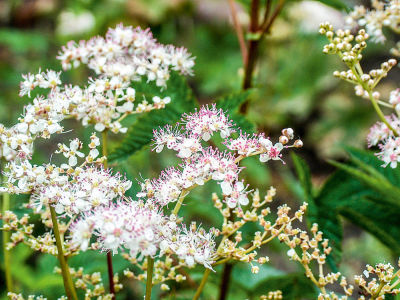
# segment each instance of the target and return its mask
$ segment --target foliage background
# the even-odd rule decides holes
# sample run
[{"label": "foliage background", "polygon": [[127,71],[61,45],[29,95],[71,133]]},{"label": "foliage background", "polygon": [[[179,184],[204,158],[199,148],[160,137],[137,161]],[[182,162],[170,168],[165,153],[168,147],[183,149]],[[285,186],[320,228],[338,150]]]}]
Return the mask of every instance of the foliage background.
[{"label": "foliage background", "polygon": [[[344,208],[346,201],[346,186],[333,186],[339,192],[322,204],[323,195],[331,195],[332,189],[324,187],[318,196],[317,191],[335,169],[327,160],[347,161],[349,157],[343,146],[351,146],[361,149],[366,147],[365,138],[369,128],[376,119],[368,102],[355,97],[352,87],[333,78],[332,73],[341,64],[336,58],[323,55],[321,49],[326,40],[318,34],[318,23],[328,20],[340,26],[344,21],[339,11],[315,1],[289,1],[272,29],[272,34],[263,41],[248,118],[258,129],[274,137],[278,137],[281,128],[292,127],[306,146],[296,153],[307,163],[307,168],[297,157],[297,174],[292,160],[287,156],[285,166],[278,162],[263,165],[252,159],[246,160],[244,173],[249,183],[263,191],[273,184],[278,190],[278,204],[286,203],[295,208],[303,201],[314,201],[314,210],[309,217],[310,221],[333,220],[333,229],[325,226],[333,239],[342,237],[339,268],[344,275],[358,274],[365,264],[386,261],[394,262],[399,245],[385,243],[381,232],[368,230],[337,208]],[[195,75],[187,80],[198,102],[203,104],[240,90],[243,72],[238,42],[230,20],[228,2],[222,0],[2,0],[0,6],[0,121],[7,125],[13,124],[27,99],[18,98],[18,86],[22,74],[48,68],[57,70],[62,68],[55,58],[61,46],[70,40],[86,39],[97,34],[103,35],[107,28],[122,22],[126,25],[149,27],[161,42],[185,46],[196,58]],[[264,250],[271,258],[271,263],[262,267],[259,275],[253,275],[245,265],[237,264],[234,269],[228,299],[254,299],[270,290],[283,289],[284,299],[311,299],[314,295],[299,267],[287,260],[285,248],[276,242]],[[45,295],[49,299],[57,299],[63,292],[61,277],[53,274],[56,258],[46,255],[38,255],[21,244],[12,252],[13,272],[18,290],[27,295],[32,293]],[[125,160],[114,163],[115,167],[132,178],[157,176],[160,170],[177,162],[170,153],[154,154],[146,147]],[[183,212],[189,219],[200,220],[205,227],[216,226],[221,222],[218,212],[211,207],[210,192],[215,186],[207,186],[191,194]],[[65,126],[75,130],[39,145],[34,160],[39,163],[47,160],[59,141],[78,136],[88,137],[92,129],[84,131],[72,121]],[[89,252],[72,259],[71,266],[85,265],[85,271],[102,271],[105,275],[106,265],[105,255]],[[367,68],[376,66],[388,56],[387,46],[370,44],[365,61]],[[142,299],[143,287],[140,283],[122,280],[126,289],[117,299]],[[221,270],[217,268],[217,273],[212,275],[204,293],[204,299],[217,299]],[[171,299],[190,299],[193,289],[190,282],[172,287]],[[79,83],[90,75],[86,69],[80,68],[66,73],[64,82]],[[391,78],[384,81],[382,93],[386,94],[394,88],[400,74],[397,68]],[[248,23],[247,10],[250,1],[241,0],[239,17],[244,26]],[[27,200],[23,197],[13,197],[13,208],[19,213],[23,213],[22,203]],[[366,182],[355,180],[354,186],[347,187],[349,194],[354,195],[358,183],[359,190],[365,190]],[[127,267],[127,262],[115,257],[115,270],[120,271]],[[3,273],[0,273],[0,296],[6,300]],[[198,282],[203,274],[200,268],[194,270],[192,279]],[[122,138],[113,134],[110,148],[116,147]],[[364,202],[355,197],[354,204],[365,208]],[[378,208],[374,203],[369,209],[373,217]],[[345,1],[343,6],[352,7],[357,2]],[[155,291],[154,300],[163,297],[160,291]],[[338,6],[337,0],[324,2]],[[399,181],[389,181],[394,186],[398,186]],[[382,213],[389,211],[389,207],[382,207]],[[387,43],[392,43],[397,39],[393,36]],[[135,117],[125,121],[134,124]],[[353,161],[353,167],[364,170]],[[319,208],[323,215],[315,213]]]}]

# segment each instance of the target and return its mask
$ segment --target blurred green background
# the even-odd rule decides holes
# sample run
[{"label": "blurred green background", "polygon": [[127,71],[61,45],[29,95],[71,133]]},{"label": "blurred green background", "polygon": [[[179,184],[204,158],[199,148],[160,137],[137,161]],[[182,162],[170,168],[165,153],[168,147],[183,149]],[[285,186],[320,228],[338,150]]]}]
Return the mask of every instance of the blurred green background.
[{"label": "blurred green background", "polygon": [[[222,96],[240,90],[243,72],[239,46],[232,24],[227,0],[24,0],[1,0],[0,8],[0,122],[9,125],[14,124],[27,100],[18,98],[18,88],[22,73],[35,72],[40,68],[60,70],[61,66],[55,57],[63,44],[70,40],[87,39],[95,35],[103,35],[108,28],[122,22],[126,25],[149,27],[160,42],[186,47],[197,58],[193,76],[187,79],[200,103],[209,103]],[[318,23],[328,20],[340,28],[344,23],[341,12],[316,1],[289,1],[274,25],[271,34],[263,41],[254,81],[255,91],[252,95],[248,116],[256,125],[259,130],[277,138],[282,128],[291,126],[306,145],[296,152],[310,165],[313,183],[318,187],[335,169],[325,161],[329,159],[345,160],[344,145],[366,148],[365,138],[369,128],[377,119],[368,102],[353,96],[353,87],[332,77],[332,71],[344,69],[336,57],[323,55],[321,51],[326,39],[318,35]],[[301,292],[304,281],[300,267],[287,260],[285,247],[276,242],[263,250],[271,257],[271,263],[262,267],[258,275],[252,275],[248,266],[237,264],[234,268],[231,287],[228,299],[255,299],[271,290],[288,288],[278,279],[290,272],[292,281],[285,283],[299,288],[292,295],[284,294],[284,299],[308,299],[310,295]],[[35,253],[20,244],[12,253],[13,273],[18,291],[25,295],[42,294],[49,299],[55,299],[63,293],[62,279],[52,272],[58,261],[53,257]],[[246,159],[244,175],[250,185],[264,191],[272,184],[278,189],[275,206],[284,202],[296,209],[302,201],[290,158],[286,156],[286,165],[276,162],[261,164],[255,159]],[[353,224],[345,223],[341,272],[347,275],[359,274],[365,264],[381,261],[393,261],[393,254],[376,239]],[[115,165],[132,179],[139,177],[156,177],[160,170],[177,162],[171,153],[154,154],[147,148],[129,158],[123,167]],[[191,194],[183,212],[190,219],[200,221],[205,227],[218,226],[221,221],[219,214],[211,205],[210,190],[216,190],[216,186],[208,186]],[[82,130],[76,122],[70,121],[64,126],[74,130],[37,145],[35,159],[38,164],[47,161],[59,142],[78,136],[88,137],[93,129]],[[106,255],[87,252],[71,260],[71,266],[84,266],[87,272],[106,271]],[[369,44],[364,63],[368,67],[375,67],[387,58],[392,39],[385,45]],[[117,299],[143,299],[143,284],[122,279],[125,288]],[[63,74],[63,82],[82,83],[91,73],[81,67]],[[170,299],[191,299],[194,290],[187,284],[172,286]],[[217,273],[212,275],[205,290],[204,299],[216,299],[221,270],[217,268]],[[382,84],[382,92],[385,96],[394,88],[400,74],[397,68]],[[239,3],[239,21],[248,28],[248,0]],[[13,196],[13,208],[20,213],[24,211],[21,205],[27,199]],[[115,258],[115,271],[120,271],[129,266],[124,260]],[[193,270],[192,279],[198,282],[203,274],[201,268]],[[5,299],[4,275],[0,273],[1,298]],[[122,137],[112,135],[111,148],[116,146]],[[352,7],[356,2],[347,1],[345,5]],[[156,290],[154,300],[163,295]],[[249,227],[244,230],[244,235],[254,229]]]}]

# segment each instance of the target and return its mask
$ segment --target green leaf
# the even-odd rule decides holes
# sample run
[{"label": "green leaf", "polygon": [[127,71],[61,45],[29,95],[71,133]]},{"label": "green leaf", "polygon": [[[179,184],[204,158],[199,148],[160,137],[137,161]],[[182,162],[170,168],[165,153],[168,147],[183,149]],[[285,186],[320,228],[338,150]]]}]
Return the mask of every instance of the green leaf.
[{"label": "green leaf", "polygon": [[286,273],[273,267],[266,265],[261,265],[258,274],[251,274],[251,266],[242,264],[235,265],[233,272],[233,279],[236,285],[245,290],[251,295],[257,294],[268,294],[269,291],[281,290],[282,292],[283,299],[312,299],[316,297],[316,291],[311,281],[302,273]]},{"label": "green leaf", "polygon": [[[351,222],[359,226],[376,237],[396,255],[400,255],[400,241],[396,237],[400,236],[400,220],[398,216],[400,212],[400,193],[394,184],[398,184],[399,178],[399,170],[381,167],[381,162],[370,152],[349,148],[347,150],[351,158],[348,163],[334,163],[340,170],[331,175],[317,194],[311,197],[308,216],[309,222],[319,223],[319,229],[324,233],[324,237],[329,239],[332,252],[328,259],[332,261],[331,267],[335,268],[339,264],[341,256],[342,226],[340,216],[347,218]],[[300,182],[304,182],[306,165],[295,157],[295,165]],[[301,184],[305,192],[311,188]]]},{"label": "green leaf", "polygon": [[347,4],[340,0],[315,0],[322,3],[326,5],[334,8],[339,10],[350,11],[349,6],[348,8]]},{"label": "green leaf", "polygon": [[293,152],[291,152],[291,157],[298,177],[304,193],[303,195],[303,199],[308,202],[312,202],[313,200],[312,184],[311,179],[311,173],[309,168],[305,161]]},{"label": "green leaf", "polygon": [[241,104],[245,102],[254,90],[249,90],[243,91],[231,94],[218,99],[215,103],[217,107],[222,109],[227,112],[228,112],[229,116],[235,123],[238,127],[247,132],[255,132],[256,128],[255,124],[253,123],[243,115],[239,111]]},{"label": "green leaf", "polygon": [[134,87],[138,95],[142,95],[148,98],[157,95],[161,97],[169,96],[171,99],[171,103],[167,105],[165,109],[158,110],[154,110],[139,117],[129,129],[124,139],[120,145],[109,154],[108,161],[119,161],[127,158],[143,148],[150,143],[153,137],[153,130],[161,126],[168,124],[173,124],[180,120],[181,116],[184,112],[189,112],[195,109],[198,105],[193,95],[184,78],[174,73],[167,83],[167,89],[161,92],[155,85],[149,84],[144,81],[135,84]]}]

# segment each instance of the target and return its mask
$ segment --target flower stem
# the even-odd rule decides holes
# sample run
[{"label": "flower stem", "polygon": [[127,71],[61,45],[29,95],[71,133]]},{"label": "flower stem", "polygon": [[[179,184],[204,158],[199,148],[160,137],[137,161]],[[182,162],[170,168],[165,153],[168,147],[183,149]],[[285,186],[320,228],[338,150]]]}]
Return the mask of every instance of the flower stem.
[{"label": "flower stem", "polygon": [[75,288],[70,274],[69,267],[66,261],[63,251],[63,247],[60,235],[57,219],[55,210],[53,206],[50,206],[51,217],[53,225],[53,229],[56,241],[58,255],[58,259],[60,263],[63,278],[64,286],[67,296],[69,300],[78,300]]},{"label": "flower stem", "polygon": [[146,287],[145,300],[151,300],[152,284],[153,271],[154,263],[154,259],[149,256],[147,258],[147,274]]},{"label": "flower stem", "polygon": [[383,123],[392,131],[395,136],[399,136],[398,132],[390,125],[386,118],[381,110],[377,101],[373,96],[371,88],[368,87],[362,80],[360,76],[364,73],[363,72],[359,63],[352,67],[350,65],[350,68],[352,72],[356,77],[358,82],[362,87],[363,89],[367,91],[370,100],[377,114]]},{"label": "flower stem", "polygon": [[[112,260],[112,256],[111,252],[107,252],[107,266],[108,270],[109,290],[110,294],[113,294],[112,299],[115,300],[115,296],[114,277]],[[107,135],[108,131],[106,128],[102,133],[102,153],[103,157],[107,157],[108,153],[107,145]],[[103,165],[104,165],[105,170],[108,166],[108,163],[106,158]]]},{"label": "flower stem", "polygon": [[202,280],[197,290],[196,291],[195,295],[193,296],[192,300],[196,300],[199,299],[199,298],[206,283],[209,275],[211,271],[211,270],[207,268],[204,273],[203,276]]},{"label": "flower stem", "polygon": [[220,285],[219,296],[219,300],[225,300],[227,297],[229,289],[230,279],[233,268],[233,263],[226,263],[223,270],[222,277]]},{"label": "flower stem", "polygon": [[[11,270],[11,251],[7,249],[7,243],[9,242],[10,238],[10,232],[5,230],[3,230],[2,234],[3,242],[4,264],[5,269],[6,285],[8,293],[13,291],[13,286]],[[9,194],[7,193],[3,193],[2,213],[4,214],[5,211],[9,210],[10,206],[10,201]]]},{"label": "flower stem", "polygon": [[112,261],[112,256],[111,252],[108,252],[107,255],[108,276],[109,282],[110,294],[113,294],[112,299],[115,300],[115,295],[114,278],[113,268]]}]

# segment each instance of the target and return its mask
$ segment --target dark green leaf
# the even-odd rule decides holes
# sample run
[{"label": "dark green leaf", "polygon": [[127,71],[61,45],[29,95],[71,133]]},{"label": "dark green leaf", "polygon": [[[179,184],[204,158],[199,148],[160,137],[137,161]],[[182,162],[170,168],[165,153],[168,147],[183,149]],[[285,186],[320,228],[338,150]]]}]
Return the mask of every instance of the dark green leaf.
[{"label": "dark green leaf", "polygon": [[[311,198],[308,216],[310,223],[319,223],[319,228],[330,241],[330,245],[333,250],[328,259],[334,261],[333,268],[340,262],[341,254],[342,227],[339,216],[342,216],[374,235],[396,255],[400,255],[400,241],[396,237],[400,236],[400,220],[398,216],[400,212],[400,194],[396,185],[399,179],[398,170],[381,167],[381,162],[370,152],[353,149],[348,149],[351,159],[349,163],[332,163],[341,169],[333,174],[324,184],[318,194]],[[297,173],[305,193],[311,188],[303,183],[307,182],[305,173],[307,168],[300,159],[294,158]]]},{"label": "dark green leaf", "polygon": [[340,10],[348,11],[350,10],[348,6],[343,1],[339,0],[315,0],[322,3],[326,5],[334,8]]},{"label": "dark green leaf", "polygon": [[253,91],[254,90],[248,90],[239,92],[228,95],[219,99],[215,102],[217,107],[222,109],[228,113],[230,118],[234,121],[236,125],[244,131],[249,132],[254,132],[256,129],[255,124],[249,120],[243,115],[239,113],[239,109],[241,104],[245,102]]},{"label": "dark green leaf", "polygon": [[153,135],[153,130],[161,126],[168,124],[173,124],[180,120],[181,116],[184,112],[188,112],[192,111],[197,107],[197,103],[193,95],[184,78],[176,74],[172,74],[171,78],[167,83],[168,85],[166,90],[162,92],[156,87],[143,81],[134,85],[137,93],[143,95],[147,98],[157,95],[164,97],[168,96],[171,97],[171,103],[167,105],[165,109],[155,110],[138,117],[134,124],[130,127],[126,136],[122,142],[117,148],[113,150],[109,156],[109,161],[113,161],[126,159],[131,155],[140,150],[151,142]]},{"label": "dark green leaf", "polygon": [[312,299],[316,297],[316,291],[311,281],[302,273],[294,273],[288,274],[284,272],[267,265],[261,265],[260,270],[258,274],[252,274],[250,265],[237,264],[234,269],[233,274],[234,282],[243,289],[248,291],[248,293],[254,295],[255,293],[262,294],[268,294],[269,291],[281,290],[283,295],[283,299]]}]

